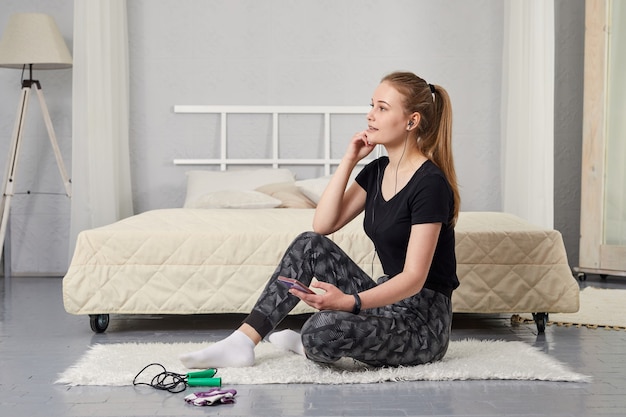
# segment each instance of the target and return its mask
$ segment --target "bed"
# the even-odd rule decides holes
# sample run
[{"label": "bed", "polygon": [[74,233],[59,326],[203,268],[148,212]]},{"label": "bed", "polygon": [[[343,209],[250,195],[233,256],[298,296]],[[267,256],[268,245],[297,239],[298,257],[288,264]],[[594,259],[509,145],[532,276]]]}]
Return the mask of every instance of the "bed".
[{"label": "bed", "polygon": [[[146,211],[109,225],[81,232],[67,273],[63,279],[63,303],[68,314],[88,315],[92,331],[105,332],[112,314],[205,314],[248,313],[290,242],[301,232],[310,230],[316,201],[328,180],[328,174],[339,161],[330,157],[330,146],[325,145],[323,157],[313,160],[284,160],[275,155],[256,162],[262,167],[250,168],[251,160],[226,159],[225,152],[215,160],[174,160],[177,165],[219,165],[220,170],[193,169],[187,172],[187,191],[184,207]],[[550,313],[576,312],[579,306],[579,286],[569,267],[560,232],[536,227],[513,215],[495,212],[461,212],[456,229],[456,249],[460,285],[452,297],[454,313],[533,313],[538,331],[543,332]],[[275,114],[295,111],[323,113],[325,143],[330,143],[332,114],[358,114],[363,108],[274,108],[194,107],[178,106],[177,112],[219,113],[222,149],[226,148],[228,113],[269,113],[275,124],[280,118]],[[383,273],[373,247],[363,230],[361,216],[331,236],[365,271],[376,277]],[[298,180],[290,168],[298,164],[318,164],[322,170],[320,177]],[[291,314],[311,313],[312,309],[301,302]]]}]

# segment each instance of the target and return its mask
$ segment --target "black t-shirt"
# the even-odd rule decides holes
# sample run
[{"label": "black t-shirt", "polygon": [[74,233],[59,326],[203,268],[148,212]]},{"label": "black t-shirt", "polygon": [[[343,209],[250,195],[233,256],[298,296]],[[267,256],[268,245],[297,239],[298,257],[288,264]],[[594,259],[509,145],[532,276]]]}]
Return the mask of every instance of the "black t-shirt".
[{"label": "black t-shirt", "polygon": [[442,223],[442,225],[432,263],[424,286],[450,296],[459,283],[456,273],[455,238],[452,222],[454,214],[454,202],[453,193],[442,171],[432,161],[427,161],[417,170],[404,188],[388,201],[383,198],[381,189],[383,173],[389,162],[388,157],[384,156],[368,164],[356,177],[356,181],[367,193],[365,209],[364,230],[373,242],[386,275],[392,277],[403,271],[411,228],[413,224],[434,223]]}]

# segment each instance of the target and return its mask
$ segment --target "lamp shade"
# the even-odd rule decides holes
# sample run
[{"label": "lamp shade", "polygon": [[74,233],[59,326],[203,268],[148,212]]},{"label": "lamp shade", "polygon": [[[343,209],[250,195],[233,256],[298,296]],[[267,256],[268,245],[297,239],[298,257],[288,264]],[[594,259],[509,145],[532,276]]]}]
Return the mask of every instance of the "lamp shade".
[{"label": "lamp shade", "polygon": [[65,42],[53,18],[49,15],[38,13],[19,13],[11,16],[0,40],[0,67],[14,68],[21,69],[32,64],[33,69],[57,69],[70,68],[72,64],[72,58]]}]

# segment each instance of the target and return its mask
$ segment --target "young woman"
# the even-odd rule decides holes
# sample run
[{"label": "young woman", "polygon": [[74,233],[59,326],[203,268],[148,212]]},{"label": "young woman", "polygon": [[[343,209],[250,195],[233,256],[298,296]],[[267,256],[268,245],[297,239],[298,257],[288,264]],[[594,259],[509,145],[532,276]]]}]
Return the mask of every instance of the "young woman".
[{"label": "young woman", "polygon": [[[293,241],[250,314],[239,328],[228,337],[199,351],[181,355],[180,360],[188,369],[254,365],[254,347],[279,324],[300,300],[319,310],[306,321],[300,333],[290,330],[272,333],[268,339],[282,348],[301,354],[314,361],[328,363],[348,357],[376,366],[414,365],[440,360],[447,351],[452,320],[451,293],[457,286],[454,229],[460,202],[451,149],[451,104],[447,93],[442,87],[429,84],[413,73],[397,72],[385,76],[373,94],[367,130],[355,134],[316,208],[312,232],[303,233]],[[364,230],[374,243],[385,274],[375,282],[335,244],[324,236],[338,230],[364,210]],[[347,188],[349,177],[357,162],[369,155],[377,144],[384,146],[388,155],[375,160],[363,168],[352,185]],[[289,277],[322,290],[312,294],[284,286],[278,279],[279,275]]]}]

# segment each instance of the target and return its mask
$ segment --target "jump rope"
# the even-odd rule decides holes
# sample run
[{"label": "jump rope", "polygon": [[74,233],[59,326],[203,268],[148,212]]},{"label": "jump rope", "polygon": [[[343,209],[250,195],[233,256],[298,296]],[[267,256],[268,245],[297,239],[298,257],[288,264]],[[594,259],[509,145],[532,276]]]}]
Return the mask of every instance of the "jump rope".
[{"label": "jump rope", "polygon": [[[200,371],[183,374],[167,371],[165,367],[158,363],[151,363],[143,368],[133,379],[133,386],[142,385],[146,385],[159,390],[164,390],[173,393],[177,393],[185,391],[189,387],[221,387],[221,377],[214,377],[218,369],[212,368]],[[144,382],[138,381],[139,377],[147,370],[152,367],[159,367],[162,371],[153,376],[150,382]]]},{"label": "jump rope", "polygon": [[[158,363],[151,363],[143,368],[133,379],[133,386],[143,385],[173,393],[179,393],[184,391],[189,387],[215,387],[203,392],[194,392],[184,397],[184,401],[195,406],[213,406],[221,404],[231,404],[235,402],[235,397],[238,392],[234,389],[221,389],[221,377],[213,377],[217,373],[217,369],[211,368],[201,371],[184,374],[167,371],[163,365]],[[158,368],[162,371],[154,375],[150,382],[142,382],[138,380],[142,374],[152,367]]]}]

